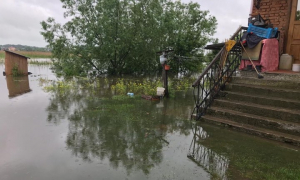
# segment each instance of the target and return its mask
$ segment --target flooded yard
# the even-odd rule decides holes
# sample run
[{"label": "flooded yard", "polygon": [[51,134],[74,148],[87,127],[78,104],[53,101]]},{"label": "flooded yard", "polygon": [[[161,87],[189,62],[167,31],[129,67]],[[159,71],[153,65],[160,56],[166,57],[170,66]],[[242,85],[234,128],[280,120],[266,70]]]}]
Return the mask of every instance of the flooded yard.
[{"label": "flooded yard", "polygon": [[[158,101],[150,101],[143,99],[139,96],[123,96],[115,94],[110,85],[116,84],[116,79],[105,78],[95,79],[77,79],[66,85],[62,84],[56,87],[48,88],[45,87],[59,79],[51,71],[48,66],[29,65],[29,71],[34,74],[19,78],[0,76],[0,180],[51,180],[55,179],[70,180],[95,179],[111,180],[170,179],[186,180],[191,179],[211,180],[248,179],[300,179],[300,153],[298,148],[270,141],[199,122],[194,122],[189,119],[194,106],[192,91],[184,91],[176,92],[175,97]],[[4,71],[4,65],[0,63],[0,70]],[[85,88],[93,84],[94,88]]]}]

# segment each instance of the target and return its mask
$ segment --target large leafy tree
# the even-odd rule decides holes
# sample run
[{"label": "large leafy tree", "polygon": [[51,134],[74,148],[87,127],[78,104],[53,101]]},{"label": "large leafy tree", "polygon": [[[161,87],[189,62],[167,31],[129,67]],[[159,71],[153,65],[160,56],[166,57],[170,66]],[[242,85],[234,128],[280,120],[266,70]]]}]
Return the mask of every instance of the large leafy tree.
[{"label": "large leafy tree", "polygon": [[[56,68],[61,70],[68,75],[72,75],[85,74],[91,70],[95,70],[99,73],[121,74],[122,73],[143,73],[156,70],[158,62],[156,52],[168,47],[174,48],[176,54],[187,56],[192,56],[201,54],[200,48],[210,41],[216,27],[216,19],[208,15],[208,11],[200,11],[200,4],[194,3],[185,4],[178,1],[174,2],[170,0],[61,0],[65,9],[65,17],[70,19],[67,23],[63,25],[56,23],[54,19],[49,17],[47,21],[41,22],[43,30],[41,33],[44,37],[52,51]],[[201,60],[186,67],[189,70],[193,70]]]}]

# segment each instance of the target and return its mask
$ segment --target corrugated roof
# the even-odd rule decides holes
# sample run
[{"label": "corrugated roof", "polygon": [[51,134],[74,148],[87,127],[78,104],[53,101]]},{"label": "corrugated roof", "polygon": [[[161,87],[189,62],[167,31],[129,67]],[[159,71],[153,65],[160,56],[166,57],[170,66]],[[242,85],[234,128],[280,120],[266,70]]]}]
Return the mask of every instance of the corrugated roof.
[{"label": "corrugated roof", "polygon": [[3,51],[8,52],[19,56],[29,59],[31,58],[25,56],[11,51],[5,50]]}]

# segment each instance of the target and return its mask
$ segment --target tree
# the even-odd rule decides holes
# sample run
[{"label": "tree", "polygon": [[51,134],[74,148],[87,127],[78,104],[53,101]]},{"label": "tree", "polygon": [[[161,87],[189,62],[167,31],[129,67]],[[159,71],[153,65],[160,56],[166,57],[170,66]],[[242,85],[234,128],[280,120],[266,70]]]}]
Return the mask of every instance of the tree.
[{"label": "tree", "polygon": [[80,75],[95,70],[99,73],[119,74],[126,73],[143,73],[157,70],[158,61],[155,52],[163,49],[167,47],[172,47],[176,53],[183,55],[191,56],[201,52],[198,50],[211,40],[210,36],[214,33],[216,26],[216,19],[208,15],[208,11],[200,11],[200,4],[194,3],[185,4],[178,1],[174,2],[170,0],[61,0],[65,9],[65,16],[70,19],[67,23],[63,25],[56,23],[54,19],[49,17],[47,21],[41,22],[43,30],[41,33],[44,37],[52,51],[54,59],[54,64],[56,68],[61,70],[68,75]]}]

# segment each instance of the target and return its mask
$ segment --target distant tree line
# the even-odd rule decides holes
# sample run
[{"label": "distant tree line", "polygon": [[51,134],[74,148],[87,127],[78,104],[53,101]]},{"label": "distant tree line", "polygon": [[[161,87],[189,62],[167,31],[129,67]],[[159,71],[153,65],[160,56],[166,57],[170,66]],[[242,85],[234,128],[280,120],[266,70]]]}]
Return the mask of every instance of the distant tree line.
[{"label": "distant tree line", "polygon": [[4,45],[0,45],[0,50],[5,50],[11,47],[15,47],[17,49],[15,50],[22,51],[34,51],[47,52],[51,50],[47,47],[37,47],[33,46],[21,45],[10,44],[6,44]]},{"label": "distant tree line", "polygon": [[[204,60],[204,52],[202,49],[207,43],[212,41],[212,36],[215,32],[216,26],[216,18],[209,15],[209,12],[200,10],[200,5],[192,2],[186,4],[179,1],[165,0],[61,0],[65,11],[64,15],[70,20],[63,25],[55,22],[54,18],[49,18],[41,23],[43,31],[41,33],[44,37],[54,57],[54,67],[67,75],[82,75],[93,70],[99,73],[120,74],[142,74],[156,71],[161,68],[159,65],[159,56],[156,52],[166,49],[173,49],[175,55],[189,57],[193,57],[197,60],[189,61],[181,65],[185,71],[198,71],[202,65]],[[169,63],[176,65],[177,61],[174,59]]]}]

